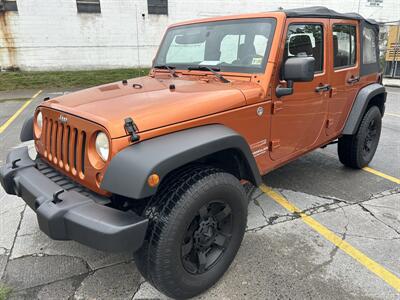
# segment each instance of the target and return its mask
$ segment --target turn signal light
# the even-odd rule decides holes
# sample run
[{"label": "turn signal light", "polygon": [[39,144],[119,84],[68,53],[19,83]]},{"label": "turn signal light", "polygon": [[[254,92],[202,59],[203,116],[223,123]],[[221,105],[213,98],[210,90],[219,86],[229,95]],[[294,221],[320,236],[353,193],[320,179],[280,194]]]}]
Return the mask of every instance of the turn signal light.
[{"label": "turn signal light", "polygon": [[159,175],[155,174],[153,174],[149,176],[147,181],[149,186],[151,187],[155,187],[159,184],[160,180],[160,179]]}]

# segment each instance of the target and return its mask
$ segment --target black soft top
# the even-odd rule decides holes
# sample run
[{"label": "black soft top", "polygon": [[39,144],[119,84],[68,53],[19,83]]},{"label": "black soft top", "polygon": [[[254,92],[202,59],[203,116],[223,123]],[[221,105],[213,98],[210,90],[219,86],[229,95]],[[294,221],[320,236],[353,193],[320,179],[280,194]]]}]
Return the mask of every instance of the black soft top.
[{"label": "black soft top", "polygon": [[[356,13],[339,13],[335,11],[322,6],[315,6],[313,7],[309,7],[294,9],[288,9],[283,11],[288,18],[321,18],[338,19],[342,19],[359,20],[360,22],[361,30],[359,31],[361,36],[361,46],[360,48],[361,58],[365,57],[364,56],[364,43],[375,43],[376,59],[372,62],[366,62],[362,59],[360,64],[360,75],[362,76],[373,73],[380,72],[379,55],[379,24],[375,20],[362,18],[362,16]],[[364,32],[364,28],[368,28],[372,29],[375,33],[373,41],[364,40],[363,36]]]},{"label": "black soft top", "polygon": [[366,19],[357,13],[340,13],[326,7],[320,6],[315,6],[311,7],[307,7],[294,9],[287,9],[283,11],[288,18],[300,17],[311,18],[316,18],[321,17],[319,18],[341,19],[348,19],[359,20],[364,21],[373,25],[379,25],[376,21],[372,19]]}]

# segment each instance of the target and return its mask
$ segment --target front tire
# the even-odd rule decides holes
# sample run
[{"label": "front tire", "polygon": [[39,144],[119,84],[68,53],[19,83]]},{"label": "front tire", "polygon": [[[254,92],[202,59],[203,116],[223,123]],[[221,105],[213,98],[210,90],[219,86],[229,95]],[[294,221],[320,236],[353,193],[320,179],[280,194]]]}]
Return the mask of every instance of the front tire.
[{"label": "front tire", "polygon": [[345,165],[349,167],[359,169],[367,166],[372,159],[376,151],[380,138],[382,123],[382,116],[378,106],[372,106],[365,114],[355,135],[346,135],[339,138],[338,145],[338,152],[339,160]]},{"label": "front tire", "polygon": [[244,190],[239,181],[232,175],[215,168],[195,166],[178,173],[161,186],[159,192],[150,202],[144,214],[149,218],[149,227],[146,242],[139,251],[135,253],[135,259],[138,265],[138,269],[147,280],[160,291],[172,298],[188,298],[193,297],[203,292],[215,284],[228,268],[236,255],[242,241],[247,221],[247,209],[248,201]]}]

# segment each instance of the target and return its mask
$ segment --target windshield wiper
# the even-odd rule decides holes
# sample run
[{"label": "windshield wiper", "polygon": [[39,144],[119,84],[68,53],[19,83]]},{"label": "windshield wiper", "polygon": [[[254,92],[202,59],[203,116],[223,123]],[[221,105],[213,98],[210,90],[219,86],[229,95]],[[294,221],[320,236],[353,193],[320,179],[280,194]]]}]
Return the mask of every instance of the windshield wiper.
[{"label": "windshield wiper", "polygon": [[164,69],[168,70],[173,77],[179,77],[176,73],[174,69],[175,69],[175,67],[167,65],[157,65],[152,68],[159,69]]},{"label": "windshield wiper", "polygon": [[189,66],[188,69],[189,70],[209,71],[215,75],[218,79],[225,83],[229,83],[230,81],[224,77],[219,73],[216,71],[220,71],[220,68],[216,67],[211,67],[213,68],[206,66],[198,65],[196,66]]}]

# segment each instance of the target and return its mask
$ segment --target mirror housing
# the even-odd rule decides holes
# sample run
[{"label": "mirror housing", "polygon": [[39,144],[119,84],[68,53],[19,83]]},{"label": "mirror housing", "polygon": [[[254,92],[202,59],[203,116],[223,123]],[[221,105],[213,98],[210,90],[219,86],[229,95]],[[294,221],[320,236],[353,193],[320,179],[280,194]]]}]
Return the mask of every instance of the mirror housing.
[{"label": "mirror housing", "polygon": [[287,87],[283,87],[279,85],[276,89],[276,94],[278,98],[283,96],[290,95],[293,93],[293,88],[294,82],[309,82],[314,79],[315,61],[314,57],[303,56],[305,57],[296,57],[288,58],[285,62],[283,68],[283,80],[287,81]]}]

